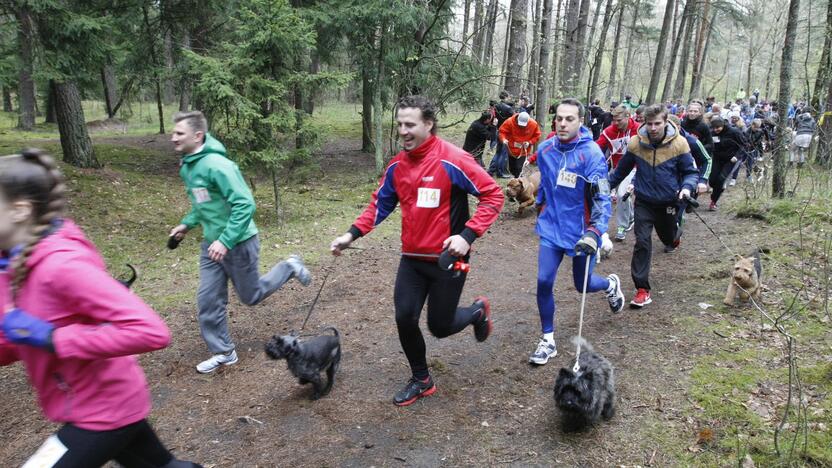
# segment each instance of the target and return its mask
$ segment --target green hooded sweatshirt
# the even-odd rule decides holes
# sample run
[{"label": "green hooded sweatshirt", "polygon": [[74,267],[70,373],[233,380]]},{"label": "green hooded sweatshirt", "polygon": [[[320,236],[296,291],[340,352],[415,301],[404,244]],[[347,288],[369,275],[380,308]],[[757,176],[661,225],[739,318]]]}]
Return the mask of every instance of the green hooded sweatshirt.
[{"label": "green hooded sweatshirt", "polygon": [[253,218],[256,207],[253,197],[236,163],[227,158],[224,145],[207,133],[204,146],[196,153],[183,156],[180,176],[184,182],[187,194],[192,206],[191,211],[182,219],[181,223],[192,229],[201,224],[203,228],[204,239],[210,242],[218,240],[229,249],[257,234],[257,230]]}]

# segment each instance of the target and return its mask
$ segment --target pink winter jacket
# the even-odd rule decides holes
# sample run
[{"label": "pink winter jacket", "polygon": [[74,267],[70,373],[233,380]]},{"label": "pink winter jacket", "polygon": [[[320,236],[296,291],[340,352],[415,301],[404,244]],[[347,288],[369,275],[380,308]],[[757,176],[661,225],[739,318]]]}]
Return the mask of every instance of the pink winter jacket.
[{"label": "pink winter jacket", "polygon": [[37,391],[40,407],[51,421],[70,423],[84,429],[98,431],[115,429],[144,419],[150,412],[150,394],[144,374],[135,355],[163,348],[170,343],[170,332],[161,318],[139,298],[107,273],[103,259],[94,246],[74,223],[66,219],[60,228],[37,244],[27,263],[30,271],[13,305],[10,293],[11,271],[0,272],[0,302],[4,312],[15,306],[54,325],[53,340],[55,353],[29,346],[11,344],[0,331],[0,365],[8,365],[20,359],[25,364],[30,382]]}]

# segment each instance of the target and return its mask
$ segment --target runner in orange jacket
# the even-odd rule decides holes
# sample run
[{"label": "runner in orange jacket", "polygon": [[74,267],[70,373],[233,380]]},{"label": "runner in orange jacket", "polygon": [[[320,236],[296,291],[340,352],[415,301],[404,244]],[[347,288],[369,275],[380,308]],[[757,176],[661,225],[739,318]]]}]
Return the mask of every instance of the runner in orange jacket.
[{"label": "runner in orange jacket", "polygon": [[515,178],[519,177],[527,156],[533,154],[535,145],[539,142],[541,134],[538,123],[525,112],[520,112],[504,122],[500,127],[499,132],[499,138],[507,147],[509,151],[509,170]]}]

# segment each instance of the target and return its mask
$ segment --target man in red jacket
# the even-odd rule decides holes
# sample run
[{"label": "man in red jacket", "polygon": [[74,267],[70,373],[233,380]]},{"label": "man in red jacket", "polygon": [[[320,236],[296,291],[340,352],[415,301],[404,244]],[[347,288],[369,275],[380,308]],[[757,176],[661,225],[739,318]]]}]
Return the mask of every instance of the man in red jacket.
[{"label": "man in red jacket", "polygon": [[[497,218],[503,206],[504,198],[500,188],[469,154],[436,136],[437,127],[436,108],[423,96],[407,96],[398,101],[397,126],[403,150],[393,158],[382,176],[379,187],[373,194],[371,202],[346,233],[333,240],[330,247],[336,257],[357,238],[367,234],[387,217],[398,204],[402,211],[402,254],[394,289],[395,314],[400,342],[411,367],[412,377],[394,397],[394,405],[405,406],[434,393],[436,388],[429,372],[425,354],[425,343],[418,324],[422,309],[427,299],[428,328],[435,337],[442,338],[455,334],[472,324],[476,340],[481,342],[488,338],[492,328],[489,300],[479,295],[469,307],[457,307],[467,274],[463,271],[440,270],[437,261],[443,251],[467,261],[471,243],[483,234]],[[476,196],[480,201],[473,217],[469,217],[468,194]]]},{"label": "man in red jacket", "polygon": [[[613,123],[602,131],[596,142],[608,159],[610,172],[616,168],[624,153],[631,137],[637,135],[638,125],[630,116],[631,110],[627,105],[621,105],[612,110]],[[615,216],[617,228],[615,239],[620,242],[626,239],[626,232],[633,228],[633,201],[632,196],[622,202],[625,193],[632,189],[632,180],[635,174],[634,169],[619,186],[615,197],[617,201],[615,211]]]}]

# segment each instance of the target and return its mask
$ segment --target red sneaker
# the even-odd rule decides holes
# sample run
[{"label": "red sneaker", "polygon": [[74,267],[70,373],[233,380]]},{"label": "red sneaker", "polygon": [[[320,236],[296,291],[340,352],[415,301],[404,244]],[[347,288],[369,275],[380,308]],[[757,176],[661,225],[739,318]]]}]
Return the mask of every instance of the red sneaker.
[{"label": "red sneaker", "polygon": [[717,209],[717,204],[713,201],[711,201],[709,205],[708,211],[716,211]]},{"label": "red sneaker", "polygon": [[646,305],[650,304],[652,301],[649,290],[642,288],[638,288],[635,297],[631,300],[630,304],[631,308],[642,308]]}]

